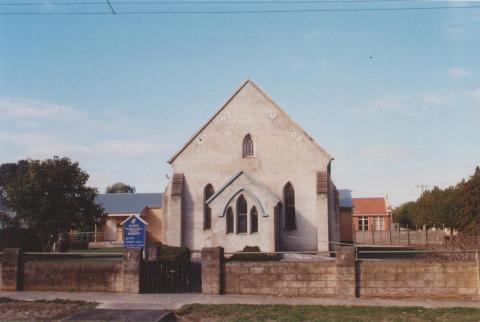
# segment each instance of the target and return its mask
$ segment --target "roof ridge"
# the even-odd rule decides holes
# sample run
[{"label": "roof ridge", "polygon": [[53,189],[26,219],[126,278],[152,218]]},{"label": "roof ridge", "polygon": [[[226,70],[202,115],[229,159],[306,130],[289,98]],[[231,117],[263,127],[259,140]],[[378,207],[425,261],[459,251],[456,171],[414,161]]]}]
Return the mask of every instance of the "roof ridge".
[{"label": "roof ridge", "polygon": [[237,88],[220,106],[214,113],[211,117],[209,117],[205,123],[195,132],[194,133],[174,154],[174,155],[166,162],[171,163],[175,160],[177,156],[181,154],[186,148],[195,138],[198,134],[200,134],[202,130],[206,128],[213,120],[228,104],[240,91],[244,87],[249,83],[253,83],[253,81],[248,78],[242,82]]}]

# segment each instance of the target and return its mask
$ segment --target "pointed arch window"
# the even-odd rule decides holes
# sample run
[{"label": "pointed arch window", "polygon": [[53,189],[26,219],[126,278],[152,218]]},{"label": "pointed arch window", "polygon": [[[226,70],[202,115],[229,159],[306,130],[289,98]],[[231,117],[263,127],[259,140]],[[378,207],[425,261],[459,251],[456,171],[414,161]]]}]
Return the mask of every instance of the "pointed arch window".
[{"label": "pointed arch window", "polygon": [[258,214],[257,210],[255,206],[253,206],[250,211],[250,233],[254,233],[258,232]]},{"label": "pointed arch window", "polygon": [[254,147],[253,140],[250,134],[249,134],[247,135],[246,135],[243,141],[243,157],[250,157],[254,156]]},{"label": "pointed arch window", "polygon": [[211,209],[206,203],[206,202],[215,192],[213,187],[211,184],[207,184],[204,189],[203,197],[204,215],[203,226],[204,230],[211,229]]},{"label": "pointed arch window", "polygon": [[296,223],[295,196],[295,192],[293,187],[291,183],[289,182],[284,186],[283,190],[284,208],[285,229],[290,230],[296,229]]},{"label": "pointed arch window", "polygon": [[233,233],[234,231],[234,216],[233,211],[231,207],[230,206],[227,210],[226,217],[226,233]]},{"label": "pointed arch window", "polygon": [[236,209],[237,207],[237,233],[247,233],[247,216],[248,212],[247,207],[247,203],[243,195],[242,196],[241,194],[237,200]]}]

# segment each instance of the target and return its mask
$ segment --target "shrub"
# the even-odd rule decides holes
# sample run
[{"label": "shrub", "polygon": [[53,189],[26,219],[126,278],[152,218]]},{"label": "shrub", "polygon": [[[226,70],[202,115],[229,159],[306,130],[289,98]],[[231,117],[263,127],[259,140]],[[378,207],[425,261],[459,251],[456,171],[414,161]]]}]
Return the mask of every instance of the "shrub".
[{"label": "shrub", "polygon": [[189,248],[185,247],[177,247],[161,244],[163,243],[148,243],[146,249],[149,253],[151,247],[156,247],[156,257],[165,260],[175,260],[190,259],[191,253]]},{"label": "shrub", "polygon": [[11,227],[7,227],[7,228],[0,230],[0,249],[9,248],[14,248],[19,247],[23,249],[23,251],[42,251],[42,243],[40,239],[36,233],[28,229],[23,228]]},{"label": "shrub", "polygon": [[70,250],[88,250],[89,248],[89,243],[86,241],[70,241]]},{"label": "shrub", "polygon": [[226,260],[229,261],[278,261],[281,259],[279,255],[280,254],[276,254],[262,253],[261,252],[260,248],[257,246],[245,246],[243,250],[240,252],[246,252],[248,253],[257,252],[260,254],[243,254],[239,253],[235,254]]}]

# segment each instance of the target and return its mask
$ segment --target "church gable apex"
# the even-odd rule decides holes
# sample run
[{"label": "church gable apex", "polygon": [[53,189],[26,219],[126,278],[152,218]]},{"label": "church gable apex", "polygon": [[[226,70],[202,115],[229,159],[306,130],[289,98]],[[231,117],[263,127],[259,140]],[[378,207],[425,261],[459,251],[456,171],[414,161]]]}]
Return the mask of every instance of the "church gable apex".
[{"label": "church gable apex", "polygon": [[[280,113],[291,125],[293,127],[291,135],[293,139],[297,138],[300,139],[300,135],[304,136],[318,149],[324,154],[326,158],[330,160],[333,159],[331,155],[318,144],[307,132],[292,119],[289,116],[284,110],[280,107],[261,89],[251,80],[247,79],[240,85],[220,107],[205,123],[202,127],[195,132],[187,141],[168,161],[170,164],[196,139],[200,141],[202,140],[201,134],[214,120],[218,116],[228,107],[230,102],[248,85],[250,85],[266,100],[271,103],[276,111],[271,111],[272,114]],[[225,113],[229,113],[227,110]]]}]

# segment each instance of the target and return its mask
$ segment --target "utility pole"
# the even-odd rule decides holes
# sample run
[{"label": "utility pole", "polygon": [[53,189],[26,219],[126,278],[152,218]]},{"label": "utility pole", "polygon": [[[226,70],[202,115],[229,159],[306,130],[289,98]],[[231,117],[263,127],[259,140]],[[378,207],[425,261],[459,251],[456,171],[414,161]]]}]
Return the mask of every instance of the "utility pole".
[{"label": "utility pole", "polygon": [[416,185],[417,189],[419,189],[421,192],[423,194],[425,190],[429,188],[431,186],[422,183],[418,185]]},{"label": "utility pole", "polygon": [[390,218],[390,223],[389,227],[390,235],[390,245],[391,243],[391,227],[393,223],[393,218],[392,209],[389,203],[388,197],[388,193],[385,194],[386,209],[388,214]]}]

